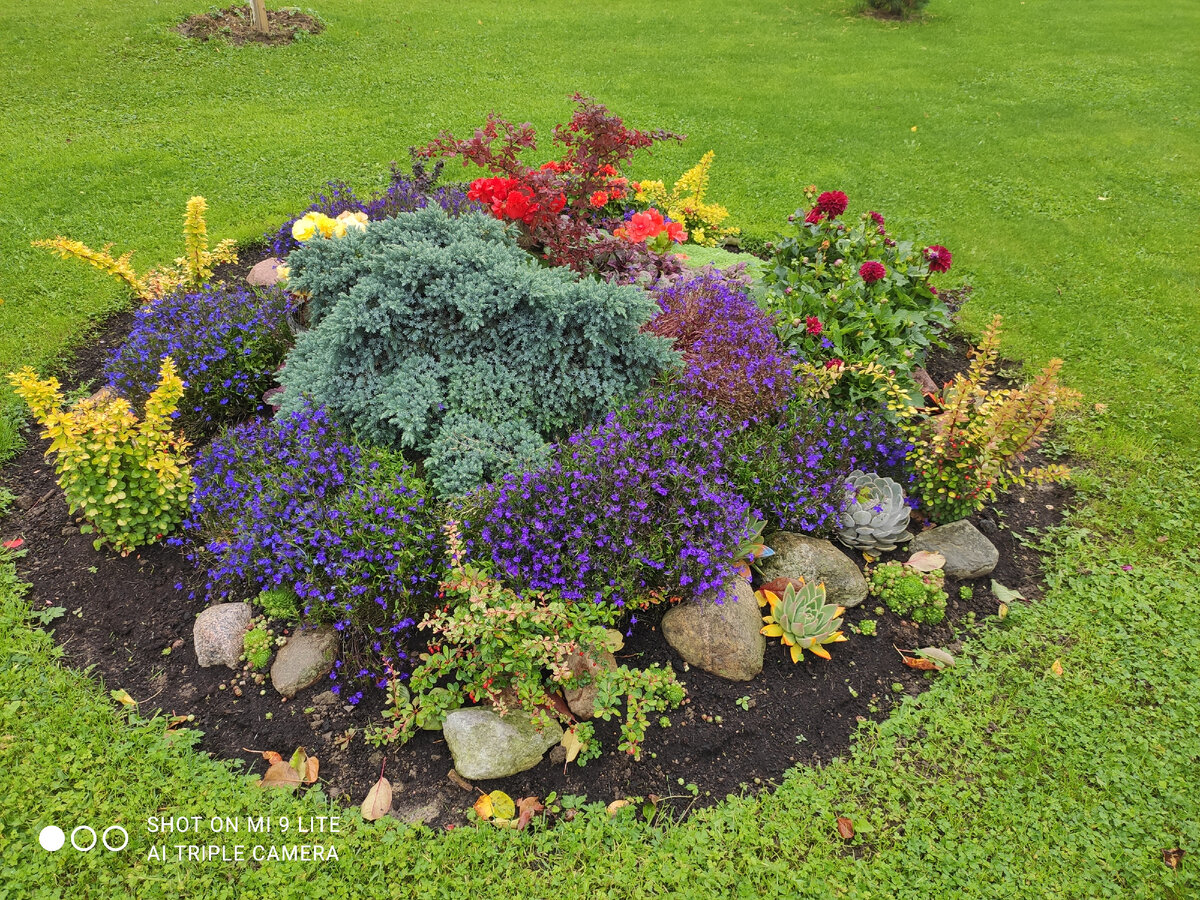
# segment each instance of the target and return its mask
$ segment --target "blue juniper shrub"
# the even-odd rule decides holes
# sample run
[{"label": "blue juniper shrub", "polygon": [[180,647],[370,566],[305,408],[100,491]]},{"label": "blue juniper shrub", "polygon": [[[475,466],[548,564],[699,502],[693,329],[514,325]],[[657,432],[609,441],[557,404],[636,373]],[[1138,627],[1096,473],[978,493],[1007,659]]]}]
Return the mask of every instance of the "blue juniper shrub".
[{"label": "blue juniper shrub", "polygon": [[[561,439],[573,430],[602,418],[613,405],[630,400],[660,371],[678,362],[668,340],[639,331],[657,309],[645,290],[582,278],[563,268],[545,268],[518,247],[508,225],[475,211],[455,218],[432,206],[384,220],[339,239],[313,239],[289,256],[291,288],[309,292],[311,328],[300,336],[281,375],[284,411],[298,409],[308,402],[321,405],[365,442],[396,448],[411,448],[428,459],[426,471],[440,496],[456,494],[498,476],[520,462],[545,457],[537,443]],[[481,452],[467,452],[473,442]]]},{"label": "blue juniper shrub", "polygon": [[[223,433],[199,456],[194,467],[196,490],[184,529],[189,541],[188,556],[206,570],[209,599],[292,586],[309,621],[332,622],[350,644],[356,642],[377,663],[400,669],[407,630],[435,598],[439,575],[444,568],[439,517],[421,482],[400,455],[377,448],[361,449],[321,409],[304,408],[272,420],[254,420]],[[373,677],[383,678],[383,671],[368,670]]]},{"label": "blue juniper shrub", "polygon": [[273,288],[259,291],[220,284],[189,293],[176,292],[138,308],[128,339],[108,357],[103,375],[108,384],[140,410],[157,383],[163,357],[169,356],[175,361],[186,389],[179,405],[179,427],[192,438],[202,438],[215,432],[221,424],[242,419],[260,408],[262,394],[275,384],[274,375],[292,341],[286,318],[289,300],[285,292]]}]

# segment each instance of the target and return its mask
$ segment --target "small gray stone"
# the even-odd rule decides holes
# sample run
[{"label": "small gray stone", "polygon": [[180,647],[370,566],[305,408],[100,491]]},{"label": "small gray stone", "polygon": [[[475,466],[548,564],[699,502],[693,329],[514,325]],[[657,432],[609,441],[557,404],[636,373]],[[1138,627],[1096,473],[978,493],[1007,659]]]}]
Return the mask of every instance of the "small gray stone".
[{"label": "small gray stone", "polygon": [[780,577],[804,579],[807,583],[824,582],[828,602],[847,608],[856,607],[864,601],[868,593],[867,582],[855,562],[829,541],[789,532],[778,532],[770,536],[767,542],[775,554],[761,562],[760,567],[764,583]]},{"label": "small gray stone", "polygon": [[251,607],[247,602],[216,604],[207,608],[198,615],[194,624],[193,637],[197,658],[201,667],[225,665],[233,669],[240,669],[242,665],[241,658],[244,650],[243,641],[251,619]]},{"label": "small gray stone", "polygon": [[964,519],[921,532],[913,541],[911,549],[940,553],[947,559],[943,570],[947,577],[958,580],[969,580],[986,576],[994,570],[999,560],[999,550],[974,525]]},{"label": "small gray stone", "polygon": [[282,696],[290,698],[299,691],[316,683],[330,673],[339,651],[338,633],[330,626],[321,626],[320,628],[303,630],[291,636],[279,651],[271,669],[271,680],[275,688]]},{"label": "small gray stone", "polygon": [[554,722],[539,733],[529,716],[515,710],[504,716],[485,706],[450,711],[443,725],[443,732],[457,772],[464,778],[471,780],[483,780],[508,777],[536,766],[548,749],[561,741],[564,730]]},{"label": "small gray stone", "polygon": [[[598,687],[594,681],[579,688],[564,691],[564,698],[571,712],[579,719],[587,720],[593,718],[595,700],[599,692]],[[568,664],[576,677],[582,676],[588,667],[583,655],[575,652],[570,658]],[[599,662],[599,669],[612,672],[617,668],[616,657],[610,652],[605,652]]]},{"label": "small gray stone", "polygon": [[738,576],[726,591],[725,603],[718,605],[711,595],[696,602],[684,602],[668,611],[662,621],[662,632],[668,642],[688,664],[729,680],[744,681],[752,679],[762,671],[766,642],[761,632],[763,621],[757,601],[749,582]]},{"label": "small gray stone", "polygon": [[424,824],[437,818],[443,812],[440,797],[424,803],[418,801],[397,806],[390,812],[391,816],[407,824],[415,826]]},{"label": "small gray stone", "polygon": [[282,260],[273,257],[261,261],[251,268],[246,277],[246,282],[252,286],[266,287],[274,285],[281,280],[276,269],[283,264]]}]

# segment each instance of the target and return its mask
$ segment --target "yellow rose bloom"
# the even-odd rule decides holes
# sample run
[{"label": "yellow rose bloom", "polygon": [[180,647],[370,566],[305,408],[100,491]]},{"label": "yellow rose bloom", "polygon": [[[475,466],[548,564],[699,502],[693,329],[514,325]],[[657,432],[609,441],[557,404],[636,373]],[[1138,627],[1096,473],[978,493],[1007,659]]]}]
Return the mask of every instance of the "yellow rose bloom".
[{"label": "yellow rose bloom", "polygon": [[337,221],[343,225],[342,234],[347,230],[354,230],[365,231],[367,226],[368,219],[366,213],[361,211],[353,212],[347,210],[339,215]]},{"label": "yellow rose bloom", "polygon": [[285,280],[289,277],[290,270],[288,266],[282,264],[275,267],[276,276],[281,280]]},{"label": "yellow rose bloom", "polygon": [[336,222],[330,217],[322,213],[313,214],[317,227],[323,237],[329,238],[333,235]]}]

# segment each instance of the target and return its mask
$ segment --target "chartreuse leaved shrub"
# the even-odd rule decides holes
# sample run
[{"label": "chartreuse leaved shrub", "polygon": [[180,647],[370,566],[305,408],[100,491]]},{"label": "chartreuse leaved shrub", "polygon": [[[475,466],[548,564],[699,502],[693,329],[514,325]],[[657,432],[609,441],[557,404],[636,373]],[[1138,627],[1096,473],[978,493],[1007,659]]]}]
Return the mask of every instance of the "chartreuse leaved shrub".
[{"label": "chartreuse leaved shrub", "polygon": [[140,277],[131,266],[132,250],[115,259],[109,252],[110,244],[99,250],[95,250],[78,241],[60,236],[47,240],[34,240],[31,245],[50,250],[64,259],[75,258],[123,281],[139,299],[154,300],[180,289],[197,289],[213,278],[215,265],[237,262],[236,242],[228,238],[209,248],[205,215],[208,206],[203,196],[193,196],[187,203],[183,225],[184,255],[175,259],[173,265],[153,269]]},{"label": "chartreuse leaved shrub", "polygon": [[908,458],[921,508],[935,523],[951,522],[973,514],[1013,486],[1034,483],[1048,483],[1068,479],[1070,472],[1064,465],[1048,465],[1026,469],[1022,464],[1027,454],[1041,445],[1056,415],[1077,405],[1080,394],[1058,382],[1062,359],[1053,359],[1030,384],[1014,389],[992,389],[988,385],[997,363],[1001,317],[997,315],[984,333],[967,373],[958,375],[931,397],[932,415],[909,406],[895,388],[891,407],[914,447]]},{"label": "chartreuse leaved shrub", "polygon": [[41,380],[29,366],[7,376],[16,393],[25,401],[51,443],[46,456],[54,455],[56,471],[71,512],[82,511],[88,523],[83,530],[95,530],[99,536],[94,543],[97,549],[107,543],[124,555],[137,548],[160,540],[180,523],[193,487],[190,470],[183,455],[188,444],[174,434],[171,419],[184,389],[171,358],[162,360],[158,384],[146,400],[144,417],[139,421],[127,400],[104,393],[63,409],[64,398],[57,378]]},{"label": "chartreuse leaved shrub", "polygon": [[426,470],[440,495],[458,493],[543,456],[543,442],[556,440],[633,396],[657,373],[677,360],[668,340],[640,331],[657,309],[644,290],[580,278],[567,270],[544,268],[517,246],[507,225],[475,211],[453,218],[435,205],[336,238],[314,237],[289,256],[289,288],[309,293],[311,329],[300,336],[282,374],[284,411],[300,410],[307,402],[321,405],[365,442],[413,450],[427,457]]}]

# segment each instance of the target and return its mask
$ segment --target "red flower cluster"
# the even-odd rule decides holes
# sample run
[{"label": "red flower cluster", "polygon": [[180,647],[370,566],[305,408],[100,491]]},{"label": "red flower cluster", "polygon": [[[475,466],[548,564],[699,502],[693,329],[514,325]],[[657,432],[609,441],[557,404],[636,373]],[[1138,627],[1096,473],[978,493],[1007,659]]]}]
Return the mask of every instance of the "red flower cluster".
[{"label": "red flower cluster", "polygon": [[883,216],[876,211],[870,211],[868,215],[874,221],[876,225],[881,227],[885,225],[885,220]]},{"label": "red flower cluster", "polygon": [[832,218],[839,216],[845,211],[848,205],[848,199],[846,193],[839,191],[828,191],[823,193],[818,197],[816,209]]},{"label": "red flower cluster", "polygon": [[655,238],[664,232],[671,242],[682,243],[687,240],[687,234],[680,223],[665,221],[661,212],[654,207],[644,212],[634,214],[626,225],[615,230],[615,235],[636,243]]},{"label": "red flower cluster", "polygon": [[887,275],[886,268],[880,263],[873,260],[869,260],[860,265],[859,274],[867,284],[873,284],[883,279]]},{"label": "red flower cluster", "polygon": [[809,335],[817,335],[821,334],[823,330],[823,325],[817,316],[810,316],[806,318],[806,330]]},{"label": "red flower cluster", "polygon": [[[542,205],[534,201],[534,192],[515,178],[493,177],[477,179],[471,183],[467,196],[469,200],[481,202],[489,206],[494,217],[521,221],[527,225],[533,225],[542,211]],[[566,199],[564,195],[560,195],[551,202],[546,212],[550,215],[555,215],[565,207]]]},{"label": "red flower cluster", "polygon": [[808,224],[817,224],[823,219],[824,214],[819,207],[814,207],[806,216],[804,221]]},{"label": "red flower cluster", "polygon": [[945,247],[938,245],[931,245],[925,249],[925,255],[929,263],[930,271],[936,273],[942,273],[950,270],[952,262],[952,254]]}]

